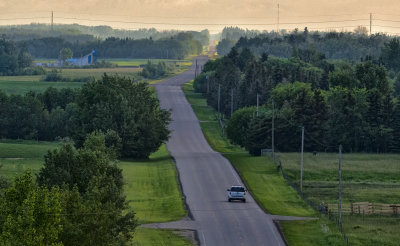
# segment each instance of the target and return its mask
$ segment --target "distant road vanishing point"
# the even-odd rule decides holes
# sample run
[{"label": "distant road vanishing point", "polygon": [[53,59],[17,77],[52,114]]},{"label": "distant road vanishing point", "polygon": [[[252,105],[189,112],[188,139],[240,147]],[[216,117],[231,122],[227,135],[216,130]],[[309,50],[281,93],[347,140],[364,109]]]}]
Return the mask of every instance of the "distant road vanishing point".
[{"label": "distant road vanishing point", "polygon": [[[199,122],[181,89],[183,84],[193,79],[195,74],[195,62],[191,69],[181,74],[163,81],[155,86],[162,108],[172,110],[171,136],[167,144],[168,149],[176,161],[184,196],[193,221],[188,221],[165,223],[157,225],[162,228],[193,229],[197,231],[197,235],[201,245],[207,246],[216,245],[241,245],[250,246],[261,245],[282,246],[286,245],[274,223],[271,215],[267,214],[259,207],[250,194],[248,194],[246,203],[238,202],[228,202],[226,189],[233,185],[243,185],[237,173],[228,161],[220,154],[211,149],[202,132]],[[208,58],[207,56],[196,57],[198,66],[204,65]]]}]

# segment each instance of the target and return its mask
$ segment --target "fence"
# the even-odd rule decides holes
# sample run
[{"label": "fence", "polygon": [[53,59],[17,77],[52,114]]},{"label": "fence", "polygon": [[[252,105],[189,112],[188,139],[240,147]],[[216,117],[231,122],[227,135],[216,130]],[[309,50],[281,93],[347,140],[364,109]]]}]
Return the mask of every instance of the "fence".
[{"label": "fence", "polygon": [[[384,204],[376,203],[362,202],[358,202],[356,203],[346,204],[342,204],[342,213],[345,214],[360,214],[373,215],[371,214],[378,215],[395,216],[399,215],[400,209],[400,204]],[[327,206],[327,210],[334,212],[338,212],[338,204],[328,204]]]}]

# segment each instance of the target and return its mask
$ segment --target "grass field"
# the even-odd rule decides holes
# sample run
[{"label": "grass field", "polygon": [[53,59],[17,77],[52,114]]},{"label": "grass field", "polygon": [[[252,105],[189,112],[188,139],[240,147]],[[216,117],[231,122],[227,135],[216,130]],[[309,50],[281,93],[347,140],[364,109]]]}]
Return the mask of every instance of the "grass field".
[{"label": "grass field", "polygon": [[[24,94],[30,91],[38,92],[42,92],[49,87],[53,87],[58,89],[65,88],[80,88],[85,82],[73,82],[73,80],[82,81],[83,78],[90,78],[101,79],[105,72],[109,75],[117,75],[132,78],[138,78],[138,74],[143,68],[131,67],[147,63],[147,59],[113,59],[111,60],[121,65],[121,67],[111,68],[70,68],[61,69],[60,75],[64,78],[72,79],[72,82],[43,82],[44,75],[30,76],[0,76],[0,90],[4,91],[8,94]],[[167,60],[155,59],[154,62],[159,61],[163,61],[176,63],[179,66],[173,74],[168,74],[165,78],[152,80],[143,80],[151,84],[155,84],[167,78],[175,75],[184,71],[190,67],[192,63],[191,60]],[[52,70],[51,68],[47,68],[48,72]]]},{"label": "grass field", "polygon": [[66,88],[70,88],[74,89],[77,88],[81,88],[84,83],[82,82],[53,82],[31,81],[16,81],[20,78],[16,78],[8,81],[4,81],[0,80],[0,89],[8,94],[17,94],[22,95],[30,91],[36,92],[37,93],[45,91],[48,87],[53,87],[59,89]]},{"label": "grass field", "polygon": [[184,60],[164,59],[104,59],[107,61],[117,65],[120,67],[129,67],[136,66],[134,67],[141,66],[147,64],[148,61],[151,61],[153,63],[157,63],[162,61],[166,63],[173,63],[179,66],[190,66],[191,64],[191,60],[189,59]]},{"label": "grass field", "polygon": [[127,197],[128,202],[135,212],[140,223],[145,223],[162,222],[178,220],[186,215],[181,194],[177,182],[177,174],[175,166],[164,144],[156,153],[152,154],[149,160],[141,161],[122,161],[118,164],[123,170],[124,179],[126,183],[125,193]]},{"label": "grass field", "polygon": [[[390,154],[343,154],[342,165],[342,203],[360,202],[383,203],[400,203],[400,155]],[[338,154],[332,153],[318,153],[317,157],[309,153],[305,153],[304,157],[303,186],[303,190],[306,196],[311,200],[315,202],[337,203],[338,167]],[[281,153],[277,156],[281,159],[284,169],[291,178],[299,183],[300,175],[300,153]]]},{"label": "grass field", "polygon": [[[345,205],[355,202],[368,202],[375,203],[396,204],[400,204],[400,155],[388,154],[344,154],[342,161],[342,203]],[[331,153],[318,153],[317,157],[309,153],[305,153],[304,158],[303,193],[312,201],[317,204],[321,203],[334,204],[338,204],[338,155]],[[396,217],[372,215],[355,215],[343,214],[342,218],[344,230],[348,236],[351,245],[397,245],[400,240],[400,235],[396,232],[400,231],[400,218]],[[299,183],[299,159],[300,155],[297,153],[279,153],[279,157],[285,170],[292,179]]]},{"label": "grass field", "polygon": [[[164,222],[165,221],[177,220],[186,215],[180,191],[177,182],[177,173],[174,165],[165,147],[166,146],[162,146],[159,151],[151,155],[150,160],[140,161],[133,161],[129,160],[121,161],[119,164],[123,171],[124,178],[126,183],[125,188],[125,193],[130,205],[136,213],[136,217],[139,223]],[[59,143],[55,142],[41,142],[21,140],[0,140],[0,175],[11,179],[29,169],[34,173],[38,173],[44,162],[44,156],[49,149],[53,149],[59,147]],[[134,235],[134,241],[135,245],[192,245],[188,240],[175,234],[171,231],[167,230],[157,230],[138,228]]]}]

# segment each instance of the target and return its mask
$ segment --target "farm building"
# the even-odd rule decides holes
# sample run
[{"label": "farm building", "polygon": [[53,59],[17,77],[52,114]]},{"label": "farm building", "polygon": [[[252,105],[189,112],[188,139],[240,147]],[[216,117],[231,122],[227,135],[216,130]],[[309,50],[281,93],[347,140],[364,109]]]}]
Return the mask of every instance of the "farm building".
[{"label": "farm building", "polygon": [[97,58],[97,52],[98,51],[94,50],[92,52],[80,58],[75,58],[67,59],[66,62],[67,62],[72,66],[83,66],[92,65],[96,62]]}]

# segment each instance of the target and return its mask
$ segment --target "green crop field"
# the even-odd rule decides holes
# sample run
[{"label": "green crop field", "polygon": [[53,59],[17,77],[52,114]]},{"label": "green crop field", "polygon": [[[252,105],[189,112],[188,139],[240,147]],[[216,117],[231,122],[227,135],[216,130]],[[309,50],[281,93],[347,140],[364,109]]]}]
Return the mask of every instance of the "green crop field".
[{"label": "green crop field", "polygon": [[[198,118],[206,122],[201,122],[201,126],[206,138],[214,150],[221,152],[236,168],[255,198],[269,212],[275,214],[307,216],[319,216],[307,206],[282,177],[275,164],[268,157],[253,157],[249,155],[242,149],[231,144],[221,133],[221,128],[215,118],[214,109],[205,107],[206,101],[201,95],[193,91],[192,83],[188,83],[183,87],[187,98]],[[344,154],[342,163],[343,191],[343,202],[365,201],[387,203],[400,203],[400,155],[354,154]],[[316,157],[310,153],[306,153],[304,159],[304,192],[313,202],[337,203],[338,163],[338,154],[319,153]],[[400,230],[400,219],[396,217],[349,215],[343,215],[343,228],[349,238],[351,245],[398,245],[400,235],[396,232]],[[280,222],[282,230],[289,245],[344,245],[345,243],[337,225],[321,214],[318,221],[290,221]],[[299,167],[300,159],[299,153],[279,153],[278,156],[281,160],[285,171],[295,182],[299,182],[300,171]]]},{"label": "green crop field", "polygon": [[[140,161],[126,160],[120,162],[119,166],[123,169],[123,173],[125,181],[125,194],[130,205],[136,213],[136,217],[139,223],[164,222],[165,221],[178,220],[186,215],[182,198],[177,181],[177,173],[174,165],[165,146],[162,146],[159,151],[151,155],[149,160]],[[21,140],[0,140],[0,175],[11,179],[29,169],[34,173],[38,173],[44,162],[44,156],[48,150],[59,147],[59,142],[41,142]],[[135,231],[134,238],[134,245],[191,245],[190,241],[173,233],[171,230],[157,230],[151,229],[139,228]]]},{"label": "green crop field", "polygon": [[118,67],[114,68],[68,68],[62,69],[60,74],[62,77],[74,79],[74,78],[78,79],[84,77],[94,77],[95,79],[99,79],[106,73],[109,75],[115,75],[117,74],[121,76],[129,77],[133,77],[137,76],[137,73],[143,69],[139,68],[123,68]]},{"label": "green crop field", "polygon": [[45,82],[36,80],[28,81],[20,81],[19,77],[23,77],[18,75],[18,78],[12,78],[12,80],[5,81],[3,77],[0,77],[0,89],[8,94],[17,94],[22,95],[30,91],[36,92],[37,93],[45,91],[47,88],[52,87],[59,89],[66,88],[70,88],[74,89],[77,88],[81,88],[84,83],[82,82]]},{"label": "green crop field", "polygon": [[[59,69],[61,77],[71,80],[71,82],[50,82],[42,81],[45,75],[27,76],[0,76],[0,90],[4,91],[8,94],[18,94],[22,95],[30,91],[36,92],[37,93],[45,91],[49,87],[53,87],[58,89],[65,88],[81,88],[84,82],[77,82],[87,78],[100,79],[105,73],[109,75],[117,75],[132,78],[138,78],[138,74],[143,68],[132,67],[126,66],[128,67],[104,68],[69,68]],[[169,74],[163,78],[152,80],[142,80],[150,84],[155,84],[160,82],[166,78],[173,76],[184,71],[190,67],[192,63],[190,60],[166,60],[164,61],[177,63],[176,64],[180,66],[171,74]],[[132,64],[141,63],[148,60],[143,59],[137,60],[122,60],[118,59],[119,62],[125,62],[128,64]],[[47,73],[53,69],[47,68]]]},{"label": "green crop field", "polygon": [[132,59],[126,58],[128,59],[117,58],[119,59],[104,59],[107,61],[117,65],[120,67],[130,67],[135,66],[133,67],[141,66],[147,64],[148,61],[151,61],[153,63],[157,63],[162,61],[166,63],[171,63],[175,64],[179,66],[190,66],[192,61],[188,59],[184,60],[164,59]]}]

